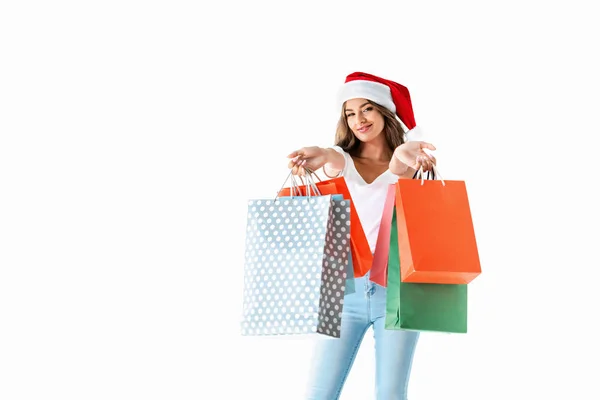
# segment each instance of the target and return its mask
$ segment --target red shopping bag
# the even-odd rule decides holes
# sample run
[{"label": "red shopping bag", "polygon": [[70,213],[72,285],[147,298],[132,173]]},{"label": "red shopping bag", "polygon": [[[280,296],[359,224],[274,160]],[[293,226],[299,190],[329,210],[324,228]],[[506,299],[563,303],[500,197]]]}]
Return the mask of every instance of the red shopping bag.
[{"label": "red shopping bag", "polygon": [[393,214],[395,206],[396,186],[395,184],[391,184],[388,189],[377,239],[370,276],[370,280],[382,286],[387,287],[387,282],[388,256],[390,244],[390,238]]},{"label": "red shopping bag", "polygon": [[396,185],[396,208],[401,277],[401,282],[451,284],[468,284],[482,272],[465,182],[461,181],[408,179],[399,179]]},{"label": "red shopping bag", "polygon": [[[337,188],[333,182],[328,184],[322,184],[317,186],[318,190],[321,195],[336,194]],[[312,190],[307,194],[306,185],[296,187],[300,191],[294,195],[301,196],[306,196],[310,195],[314,196],[318,194]],[[279,193],[278,197],[285,197],[291,195],[291,187],[284,187]]]},{"label": "red shopping bag", "polygon": [[[338,177],[332,179],[316,182],[316,185],[322,195],[331,194],[342,194],[344,199],[350,200],[350,228],[351,236],[350,241],[354,275],[356,278],[364,276],[372,267],[373,257],[368,242],[345,181],[343,177]],[[290,188],[286,187],[280,191],[279,196],[290,196]],[[302,195],[306,195],[306,185],[299,186]]]}]

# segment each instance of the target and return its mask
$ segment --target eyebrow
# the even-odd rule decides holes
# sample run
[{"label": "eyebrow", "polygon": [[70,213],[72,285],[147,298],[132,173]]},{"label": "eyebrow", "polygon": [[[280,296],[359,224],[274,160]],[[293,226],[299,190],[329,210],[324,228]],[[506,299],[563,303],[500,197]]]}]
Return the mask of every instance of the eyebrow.
[{"label": "eyebrow", "polygon": [[[363,104],[358,108],[361,108],[365,106],[366,105],[370,104],[371,103],[367,102]],[[350,111],[354,111],[351,109],[347,108],[344,110],[345,112]]]}]

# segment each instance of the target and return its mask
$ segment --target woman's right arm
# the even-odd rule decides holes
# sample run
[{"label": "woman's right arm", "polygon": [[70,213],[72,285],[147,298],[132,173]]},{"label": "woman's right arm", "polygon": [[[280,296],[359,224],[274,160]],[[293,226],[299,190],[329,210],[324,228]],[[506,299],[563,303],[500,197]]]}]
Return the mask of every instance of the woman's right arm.
[{"label": "woman's right arm", "polygon": [[287,166],[292,169],[292,173],[296,175],[304,175],[304,168],[307,168],[313,171],[323,168],[323,172],[330,177],[336,177],[344,169],[345,163],[345,159],[343,155],[332,148],[323,148],[315,146],[304,147],[289,154],[288,157],[290,160]]}]

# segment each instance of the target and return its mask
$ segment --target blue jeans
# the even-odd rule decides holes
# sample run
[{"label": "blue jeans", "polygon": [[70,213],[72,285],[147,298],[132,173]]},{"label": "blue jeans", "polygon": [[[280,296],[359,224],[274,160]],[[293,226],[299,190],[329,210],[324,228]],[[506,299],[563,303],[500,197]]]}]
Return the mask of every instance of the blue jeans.
[{"label": "blue jeans", "polygon": [[341,338],[319,337],[315,346],[307,391],[307,400],[338,400],[344,384],[366,331],[372,326],[374,335],[376,367],[375,382],[375,399],[380,400],[406,400],[409,377],[419,332],[411,331],[385,329],[386,288],[369,281],[368,275],[355,279],[355,293],[347,294],[344,299],[341,333]]}]

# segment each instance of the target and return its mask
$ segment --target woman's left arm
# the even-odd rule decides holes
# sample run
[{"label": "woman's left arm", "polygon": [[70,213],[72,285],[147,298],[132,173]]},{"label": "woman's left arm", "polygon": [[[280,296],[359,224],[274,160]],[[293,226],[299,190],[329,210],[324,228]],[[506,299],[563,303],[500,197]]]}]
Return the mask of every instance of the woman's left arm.
[{"label": "woman's left arm", "polygon": [[417,170],[412,168],[400,161],[397,157],[393,156],[390,162],[389,167],[390,171],[402,179],[403,178],[408,179],[412,178]]},{"label": "woman's left arm", "polygon": [[417,170],[422,167],[424,172],[431,170],[436,163],[435,157],[425,152],[424,149],[436,150],[435,146],[429,143],[421,141],[411,141],[398,146],[393,153],[389,166],[390,171],[401,178],[411,179]]}]

